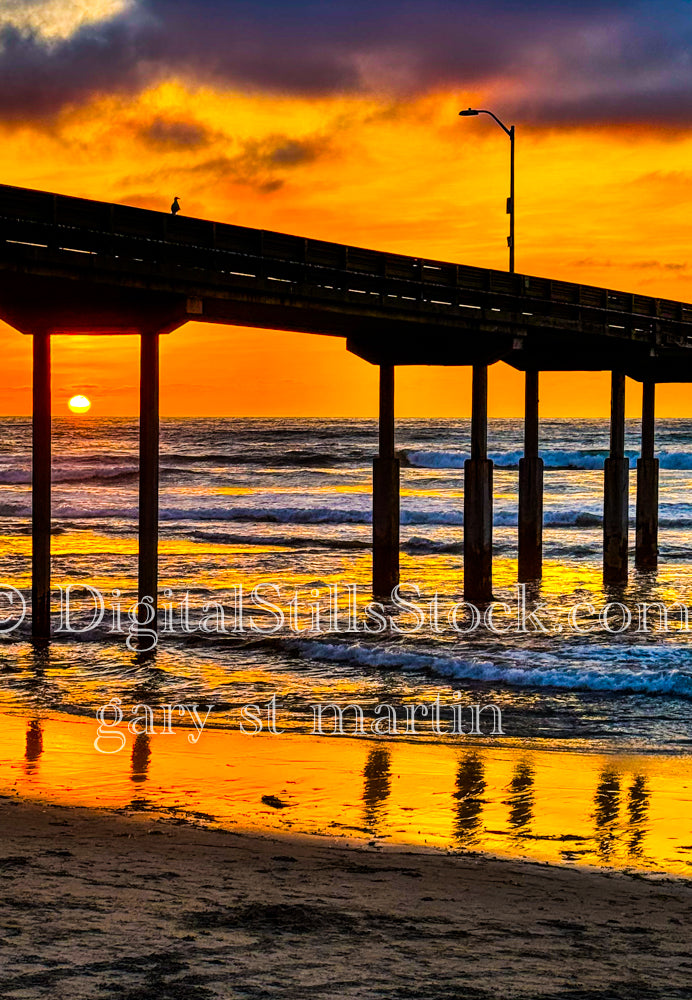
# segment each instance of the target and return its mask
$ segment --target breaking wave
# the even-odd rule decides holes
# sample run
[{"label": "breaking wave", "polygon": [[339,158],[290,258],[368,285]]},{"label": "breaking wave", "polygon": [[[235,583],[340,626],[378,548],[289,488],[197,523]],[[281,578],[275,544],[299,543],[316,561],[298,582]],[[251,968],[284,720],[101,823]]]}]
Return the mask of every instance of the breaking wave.
[{"label": "breaking wave", "polygon": [[[690,658],[689,650],[672,649],[657,650],[652,658],[650,649],[630,646],[624,654],[622,647],[604,646],[571,648],[562,655],[515,651],[512,662],[502,663],[443,655],[419,649],[414,650],[390,646],[308,641],[291,642],[291,648],[303,658],[346,663],[361,667],[423,672],[448,679],[534,688],[556,688],[565,690],[665,695],[692,699],[692,675],[672,665],[684,656]],[[644,661],[652,659],[654,664],[636,668],[629,665],[639,652]],[[627,660],[627,665],[617,666],[617,659]],[[523,657],[532,665],[521,665]]]},{"label": "breaking wave", "polygon": [[[547,450],[540,452],[546,468],[560,470],[576,469],[583,470],[601,470],[609,453],[606,449],[573,451]],[[412,467],[432,469],[463,469],[464,463],[470,456],[469,452],[428,451],[404,449],[400,453],[403,463]],[[662,451],[658,453],[660,467],[665,469],[692,470],[692,452]],[[523,451],[490,452],[489,456],[497,467],[512,469],[518,468]],[[631,468],[636,468],[637,452],[628,450],[627,454]]]}]

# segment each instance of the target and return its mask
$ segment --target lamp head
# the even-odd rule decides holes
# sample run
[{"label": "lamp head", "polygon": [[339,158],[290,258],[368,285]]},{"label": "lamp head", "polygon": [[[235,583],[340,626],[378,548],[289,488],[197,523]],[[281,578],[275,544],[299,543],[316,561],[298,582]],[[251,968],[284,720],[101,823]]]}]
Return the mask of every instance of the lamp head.
[{"label": "lamp head", "polygon": [[460,110],[459,115],[464,117],[477,116],[479,113],[479,111],[475,109],[469,108],[461,111]]}]

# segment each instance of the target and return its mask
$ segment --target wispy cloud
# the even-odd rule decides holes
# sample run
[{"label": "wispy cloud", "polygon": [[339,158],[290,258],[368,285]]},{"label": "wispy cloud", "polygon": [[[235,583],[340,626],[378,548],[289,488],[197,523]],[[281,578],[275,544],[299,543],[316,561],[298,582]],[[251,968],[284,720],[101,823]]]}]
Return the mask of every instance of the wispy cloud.
[{"label": "wispy cloud", "polygon": [[[649,260],[630,261],[627,266],[631,269],[646,271],[685,272],[688,268],[688,262],[663,261],[656,259],[647,259]],[[568,266],[578,269],[611,268],[622,268],[622,262],[618,260],[608,259],[599,259],[592,256],[568,261]]]}]

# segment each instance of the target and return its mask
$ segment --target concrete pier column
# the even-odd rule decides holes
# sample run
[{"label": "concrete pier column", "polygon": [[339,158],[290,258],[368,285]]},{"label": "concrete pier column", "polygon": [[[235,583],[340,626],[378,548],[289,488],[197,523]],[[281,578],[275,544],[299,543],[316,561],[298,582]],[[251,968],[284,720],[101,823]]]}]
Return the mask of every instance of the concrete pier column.
[{"label": "concrete pier column", "polygon": [[394,380],[394,365],[381,365],[379,383],[379,453],[373,462],[373,596],[388,599],[399,582],[400,465],[395,455]]},{"label": "concrete pier column", "polygon": [[540,579],[542,575],[543,486],[544,462],[539,456],[539,371],[526,371],[525,379],[524,457],[519,460],[518,580],[522,582]]},{"label": "concrete pier column", "polygon": [[[157,606],[158,576],[158,503],[159,476],[159,333],[142,333],[141,338],[139,450],[139,556],[138,593],[140,602],[146,597],[152,598],[155,613]],[[149,616],[142,607],[138,618],[142,623]],[[147,627],[156,628],[156,617]]]},{"label": "concrete pier column", "polygon": [[493,514],[492,479],[493,463],[487,458],[487,365],[473,365],[472,401],[471,456],[464,464],[464,597],[467,601],[480,603],[492,600],[492,518]]},{"label": "concrete pier column", "polygon": [[612,372],[610,442],[610,457],[605,460],[604,481],[603,558],[603,578],[605,584],[622,584],[627,582],[628,574],[628,507],[629,463],[624,453],[625,433],[625,375],[618,372]]},{"label": "concrete pier column", "polygon": [[643,385],[641,447],[641,456],[637,461],[636,535],[635,566],[641,570],[655,570],[657,566],[658,544],[658,505],[659,461],[654,457],[655,451],[655,382],[645,381]]},{"label": "concrete pier column", "polygon": [[51,518],[51,347],[50,334],[43,332],[36,332],[33,337],[33,420],[32,469],[32,636],[46,639],[50,634]]}]

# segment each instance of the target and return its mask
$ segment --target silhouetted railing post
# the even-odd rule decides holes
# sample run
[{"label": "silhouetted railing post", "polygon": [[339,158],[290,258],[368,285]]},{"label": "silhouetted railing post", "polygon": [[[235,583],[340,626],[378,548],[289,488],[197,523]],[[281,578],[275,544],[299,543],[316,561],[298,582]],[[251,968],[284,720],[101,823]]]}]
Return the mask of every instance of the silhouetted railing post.
[{"label": "silhouetted railing post", "polygon": [[[152,598],[154,614],[157,608],[158,574],[158,500],[159,478],[159,334],[150,332],[141,334],[140,395],[139,447],[139,568],[138,593],[140,603],[146,597]],[[140,621],[144,621],[147,616],[144,608],[140,610]],[[156,628],[156,617],[148,627]]]},{"label": "silhouetted railing post", "polygon": [[395,456],[394,444],[395,436],[394,395],[394,365],[380,365],[379,390],[379,454],[373,461],[373,595],[388,599],[392,590],[399,582],[399,541],[400,497],[399,484],[400,474],[399,461]]},{"label": "silhouetted railing post", "polygon": [[473,365],[472,402],[471,457],[464,465],[464,596],[467,601],[484,602],[492,599],[492,519],[493,515],[492,476],[493,463],[487,458],[487,386],[488,370],[486,365]]},{"label": "silhouetted railing post", "polygon": [[33,334],[33,409],[32,424],[33,430],[32,453],[32,635],[43,638],[50,636],[51,521],[51,342],[49,333],[42,331]]},{"label": "silhouetted railing post", "polygon": [[625,375],[619,372],[612,372],[611,396],[610,457],[605,460],[604,479],[603,558],[603,578],[605,584],[620,584],[628,582],[628,508],[629,462],[625,455]]},{"label": "silhouetted railing post", "polygon": [[639,570],[655,570],[657,566],[658,544],[658,508],[659,462],[655,457],[655,383],[651,381],[644,381],[642,404],[641,456],[637,461],[636,535],[635,564]]},{"label": "silhouetted railing post", "polygon": [[525,378],[524,456],[519,461],[518,550],[518,581],[529,581],[542,577],[543,484],[544,462],[539,456],[539,373],[535,371],[526,371]]}]

